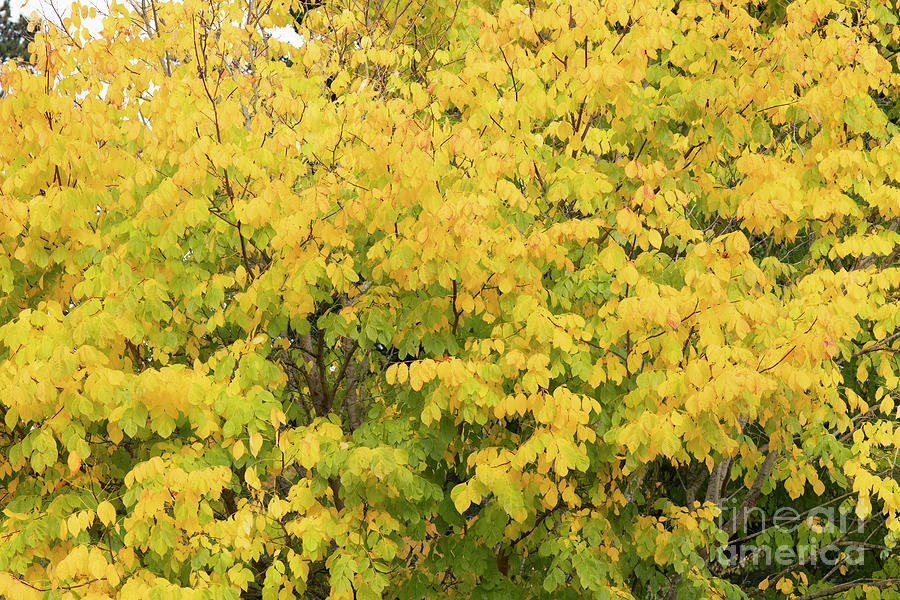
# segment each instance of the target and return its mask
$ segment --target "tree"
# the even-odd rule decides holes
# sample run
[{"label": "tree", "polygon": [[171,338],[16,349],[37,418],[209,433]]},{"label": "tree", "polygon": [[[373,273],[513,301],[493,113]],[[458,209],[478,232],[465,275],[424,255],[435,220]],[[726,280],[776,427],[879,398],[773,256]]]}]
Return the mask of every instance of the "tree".
[{"label": "tree", "polygon": [[31,37],[26,20],[21,15],[17,20],[13,19],[9,0],[5,0],[0,6],[0,62],[14,58],[27,59],[29,55],[27,46]]},{"label": "tree", "polygon": [[[308,2],[151,1],[130,7],[112,5],[99,36],[89,37],[80,24],[95,9],[75,6],[68,20],[38,33],[31,68],[6,63],[0,72],[0,212],[0,379],[3,425],[0,429],[0,596],[61,598],[746,598],[898,597],[898,299],[900,240],[900,142],[896,126],[898,14],[892,2],[605,1]],[[305,42],[297,49],[270,38],[269,29],[294,23]]]}]

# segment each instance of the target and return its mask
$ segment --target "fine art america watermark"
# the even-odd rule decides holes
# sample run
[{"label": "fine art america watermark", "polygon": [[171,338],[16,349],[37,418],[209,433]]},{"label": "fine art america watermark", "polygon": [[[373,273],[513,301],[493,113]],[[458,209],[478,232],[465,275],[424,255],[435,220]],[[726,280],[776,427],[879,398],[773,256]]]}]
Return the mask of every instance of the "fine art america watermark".
[{"label": "fine art america watermark", "polygon": [[[725,567],[738,565],[769,566],[773,565],[788,566],[798,563],[829,566],[844,565],[850,566],[861,565],[864,561],[865,545],[847,539],[854,533],[861,534],[865,531],[865,520],[861,519],[851,510],[842,510],[835,507],[819,507],[801,513],[790,507],[782,507],[770,516],[758,507],[749,511],[745,522],[753,523],[752,532],[718,550],[718,563]],[[778,543],[778,533],[791,535],[792,543]],[[795,534],[802,528],[806,529],[805,544]],[[720,526],[725,522],[724,511],[720,516]],[[766,533],[776,534],[770,538]],[[766,538],[766,544],[759,541]]]}]

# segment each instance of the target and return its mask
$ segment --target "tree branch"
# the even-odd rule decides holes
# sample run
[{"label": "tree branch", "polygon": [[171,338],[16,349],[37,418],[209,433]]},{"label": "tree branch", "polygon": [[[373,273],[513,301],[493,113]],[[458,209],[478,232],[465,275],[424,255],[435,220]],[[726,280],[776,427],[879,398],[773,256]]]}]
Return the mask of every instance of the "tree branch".
[{"label": "tree branch", "polygon": [[900,579],[896,578],[882,579],[862,578],[853,581],[836,585],[830,588],[802,595],[794,600],[814,600],[834,595],[851,589],[860,585],[868,585],[882,589],[891,586],[900,585]]},{"label": "tree branch", "polygon": [[751,509],[755,507],[761,494],[761,490],[762,486],[772,469],[779,454],[777,451],[772,451],[766,457],[748,493],[735,513],[723,529],[730,537],[745,525]]}]

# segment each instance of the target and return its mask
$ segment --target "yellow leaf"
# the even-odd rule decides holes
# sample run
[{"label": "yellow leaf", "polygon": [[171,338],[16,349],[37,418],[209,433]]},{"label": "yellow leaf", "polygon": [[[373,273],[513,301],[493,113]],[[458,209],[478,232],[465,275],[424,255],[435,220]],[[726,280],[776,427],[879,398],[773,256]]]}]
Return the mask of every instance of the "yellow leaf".
[{"label": "yellow leaf", "polygon": [[825,489],[824,483],[820,479],[816,479],[813,483],[813,489],[816,494],[821,496],[824,493]]},{"label": "yellow leaf", "polygon": [[867,369],[865,364],[861,362],[858,367],[856,377],[860,383],[866,382],[868,375]]},{"label": "yellow leaf", "polygon": [[667,549],[667,544],[670,534],[661,532],[657,536],[655,546],[654,560],[657,564],[662,565],[669,563],[673,558],[671,554],[671,549]]},{"label": "yellow leaf", "polygon": [[781,578],[776,584],[776,588],[784,594],[790,594],[794,587],[793,581],[789,579],[785,578]]},{"label": "yellow leaf", "polygon": [[469,497],[468,489],[465,483],[462,483],[455,486],[451,491],[451,497],[457,510],[460,514],[464,513],[472,503]]},{"label": "yellow leaf", "polygon": [[865,519],[871,514],[872,508],[870,500],[867,495],[861,495],[858,500],[857,505],[855,511],[857,515],[861,519]]},{"label": "yellow leaf", "polygon": [[397,376],[398,365],[396,362],[395,364],[389,365],[385,372],[385,380],[388,385],[392,385],[396,382]]},{"label": "yellow leaf", "polygon": [[422,389],[424,383],[424,379],[420,368],[414,368],[409,370],[409,382],[410,386],[413,390],[418,391]]},{"label": "yellow leaf", "polygon": [[80,455],[74,451],[70,451],[67,460],[67,464],[71,474],[77,473],[80,469],[82,462]]},{"label": "yellow leaf", "polygon": [[243,442],[241,440],[237,440],[232,447],[232,454],[235,460],[239,459],[244,455],[245,449]]},{"label": "yellow leaf", "polygon": [[106,429],[111,442],[118,445],[122,441],[124,436],[122,431],[116,422],[111,421],[107,423]]},{"label": "yellow leaf", "polygon": [[251,468],[247,468],[245,472],[245,480],[248,485],[253,489],[260,489],[261,486],[260,481],[256,473],[255,469]]},{"label": "yellow leaf", "polygon": [[249,446],[250,452],[254,457],[257,456],[262,444],[262,436],[259,432],[255,432],[249,436]]},{"label": "yellow leaf", "polygon": [[894,402],[891,394],[886,394],[882,400],[880,407],[881,411],[886,414],[891,414],[894,409]]},{"label": "yellow leaf", "polygon": [[96,510],[97,516],[104,525],[108,525],[114,521],[116,517],[116,512],[114,507],[109,501],[101,501]]},{"label": "yellow leaf", "polygon": [[107,570],[108,564],[101,551],[94,546],[90,551],[88,559],[88,568],[92,577],[96,579],[100,579],[104,577]]}]

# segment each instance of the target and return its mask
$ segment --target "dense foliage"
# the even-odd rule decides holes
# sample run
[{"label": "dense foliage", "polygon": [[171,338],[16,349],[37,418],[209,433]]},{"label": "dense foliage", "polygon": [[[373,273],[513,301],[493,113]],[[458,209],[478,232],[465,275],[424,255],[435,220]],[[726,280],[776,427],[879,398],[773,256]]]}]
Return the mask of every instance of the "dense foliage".
[{"label": "dense foliage", "polygon": [[[781,598],[899,598],[898,365],[900,342],[900,139],[897,135],[899,13],[892,1],[527,0],[402,0],[293,3],[229,0],[149,1],[111,7],[98,36],[82,27],[96,9],[76,6],[64,22],[41,25],[29,65],[6,63],[0,74],[0,390],[0,596],[11,598]],[[294,26],[303,42],[295,47],[271,38],[272,28]]]}]

